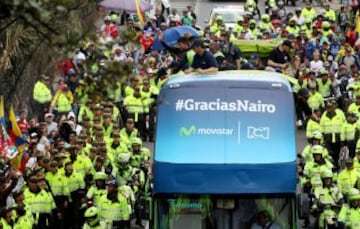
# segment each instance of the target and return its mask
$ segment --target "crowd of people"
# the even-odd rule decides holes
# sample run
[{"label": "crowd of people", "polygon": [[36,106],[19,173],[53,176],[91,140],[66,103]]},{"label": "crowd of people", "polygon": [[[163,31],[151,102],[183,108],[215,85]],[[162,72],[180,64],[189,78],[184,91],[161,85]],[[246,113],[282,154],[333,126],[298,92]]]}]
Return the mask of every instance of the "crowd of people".
[{"label": "crowd of people", "polygon": [[[359,53],[357,27],[360,19],[357,1],[349,1],[336,12],[326,3],[322,9],[315,9],[310,1],[305,2],[305,8],[296,8],[295,12],[289,12],[282,1],[266,1],[266,12],[259,15],[256,1],[247,0],[246,5],[247,13],[239,15],[233,28],[226,27],[221,16],[215,16],[212,23],[202,28],[196,24],[197,17],[191,5],[180,16],[175,9],[156,10],[155,15],[146,15],[145,24],[141,25],[134,14],[111,11],[101,16],[101,23],[97,23],[96,40],[87,41],[80,45],[71,58],[66,58],[59,64],[60,82],[53,90],[53,75],[42,75],[34,87],[31,117],[26,109],[18,111],[18,125],[27,144],[18,167],[12,166],[8,158],[3,157],[0,162],[0,199],[2,208],[0,214],[2,228],[130,228],[132,219],[141,227],[148,216],[152,174],[150,163],[152,152],[143,143],[155,141],[156,99],[161,88],[171,74],[210,73],[225,70],[253,69],[283,72],[297,79],[293,86],[296,104],[298,128],[305,129],[309,143],[300,156],[299,174],[302,191],[310,197],[310,212],[316,219],[316,228],[331,227],[358,228],[360,221],[360,128],[358,120],[360,113]],[[90,75],[101,81],[103,70],[110,62],[121,62],[131,67],[131,73],[127,80],[108,85],[94,98],[87,96],[91,89],[86,78]],[[267,40],[282,37],[282,43],[272,51],[267,58],[262,58],[255,53],[246,59],[234,40]],[[182,25],[191,26],[200,33],[196,37],[185,34],[177,39],[176,47],[166,43],[163,33],[166,29]],[[157,39],[163,47],[159,50],[152,49]],[[309,226],[311,218],[305,218],[304,226]]]}]

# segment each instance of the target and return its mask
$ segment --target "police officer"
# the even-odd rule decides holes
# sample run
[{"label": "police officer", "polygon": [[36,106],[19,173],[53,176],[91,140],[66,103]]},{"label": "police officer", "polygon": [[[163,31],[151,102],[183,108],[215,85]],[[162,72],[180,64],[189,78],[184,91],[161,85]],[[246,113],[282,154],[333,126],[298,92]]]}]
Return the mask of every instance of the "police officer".
[{"label": "police officer", "polygon": [[331,170],[327,171],[324,171],[321,175],[322,180],[323,184],[322,186],[315,188],[314,193],[315,200],[316,200],[314,204],[313,209],[316,208],[320,209],[326,205],[342,205],[343,203],[343,195],[341,191],[333,182],[333,174]]},{"label": "police officer", "polygon": [[347,195],[351,192],[352,188],[354,188],[357,183],[360,176],[359,172],[355,169],[354,168],[353,163],[353,159],[347,159],[345,164],[346,168],[339,173],[337,181],[338,186],[345,195]]},{"label": "police officer", "polygon": [[97,208],[94,206],[87,208],[84,214],[85,222],[85,223],[82,228],[83,229],[100,229],[104,227],[101,227],[100,220],[98,216],[98,208]]},{"label": "police officer", "polygon": [[348,195],[348,204],[344,204],[340,211],[338,215],[339,228],[359,228],[360,226],[360,208],[359,210],[360,204],[360,194],[359,190],[355,189],[351,189],[351,190]]},{"label": "police officer", "polygon": [[[59,215],[64,216],[65,211],[66,211],[69,199],[68,199],[70,192],[69,194],[68,184],[65,177],[64,176],[58,169],[58,163],[55,161],[51,161],[50,164],[50,171],[45,174],[45,178],[50,186],[51,192],[53,196],[55,202],[58,209]],[[63,228],[64,224],[64,220],[58,220],[57,219],[56,224],[59,228]]]},{"label": "police officer", "polygon": [[139,87],[136,87],[133,94],[126,97],[125,97],[124,101],[124,105],[126,109],[127,116],[127,120],[129,118],[133,119],[135,123],[135,127],[139,130],[140,136],[145,139],[145,119],[144,106]]},{"label": "police officer", "polygon": [[120,135],[121,134],[113,132],[111,136],[112,137],[112,141],[108,143],[107,150],[109,154],[111,154],[114,159],[117,158],[118,154],[123,153],[124,153],[128,152],[128,148],[127,146],[120,137]]},{"label": "police officer", "polygon": [[36,82],[36,83],[33,90],[33,94],[34,108],[38,108],[39,117],[39,121],[43,121],[44,114],[48,112],[48,110],[50,103],[52,99],[52,94],[50,88],[50,79],[47,75],[42,75],[40,80]]},{"label": "police officer", "polygon": [[66,228],[78,228],[82,223],[82,217],[79,213],[82,198],[85,196],[85,183],[84,178],[81,173],[74,170],[73,163],[70,158],[66,158],[64,162],[65,176],[66,182],[68,186],[69,192],[70,193],[69,198],[68,210],[65,213],[65,218]]},{"label": "police officer", "polygon": [[335,104],[331,103],[328,103],[326,107],[326,111],[322,116],[320,120],[320,125],[324,138],[324,142],[329,152],[333,159],[335,167],[336,166],[337,168],[337,163],[339,159],[340,145],[340,136],[341,128],[344,122],[343,118],[340,112],[337,111],[336,108]]},{"label": "police officer", "polygon": [[135,167],[136,168],[142,168],[143,164],[150,158],[149,152],[142,149],[142,142],[140,138],[134,138],[131,147],[131,157],[130,162],[131,166]]},{"label": "police officer", "polygon": [[303,172],[306,177],[310,179],[310,182],[313,188],[320,187],[322,186],[321,173],[331,170],[333,166],[330,162],[325,160],[323,156],[324,152],[324,148],[320,145],[315,145],[311,147],[311,152],[314,158],[314,160],[309,162],[305,164],[304,171],[305,172]]},{"label": "police officer", "polygon": [[51,194],[44,189],[40,189],[37,176],[34,174],[30,174],[28,181],[28,188],[24,192],[24,198],[25,196],[24,204],[29,207],[29,209],[32,213],[34,217],[35,222],[35,228],[53,228],[53,217],[57,217],[57,211],[56,207],[55,202]]},{"label": "police officer", "polygon": [[151,85],[149,80],[147,78],[143,80],[143,83],[141,89],[141,96],[143,100],[145,116],[146,127],[146,131],[145,133],[146,137],[148,137],[150,142],[153,142],[154,138],[155,121],[155,117],[156,109],[155,110],[156,104],[156,99],[158,94],[158,90],[156,86]]},{"label": "police officer", "polygon": [[112,179],[107,182],[107,194],[102,196],[99,201],[98,209],[99,209],[100,220],[103,221],[107,228],[118,229],[130,229],[130,220],[131,212],[129,209],[128,203],[126,199],[118,190],[118,183],[116,179]]},{"label": "police officer", "polygon": [[88,200],[92,200],[95,206],[97,206],[102,195],[106,194],[106,181],[108,177],[106,173],[102,172],[96,172],[93,177],[94,184],[90,187],[86,195],[86,197]]},{"label": "police officer", "polygon": [[342,125],[340,136],[341,143],[342,147],[348,146],[347,147],[349,151],[349,155],[352,159],[355,155],[356,144],[359,137],[359,132],[356,114],[352,113],[348,113],[347,116],[347,122]]}]

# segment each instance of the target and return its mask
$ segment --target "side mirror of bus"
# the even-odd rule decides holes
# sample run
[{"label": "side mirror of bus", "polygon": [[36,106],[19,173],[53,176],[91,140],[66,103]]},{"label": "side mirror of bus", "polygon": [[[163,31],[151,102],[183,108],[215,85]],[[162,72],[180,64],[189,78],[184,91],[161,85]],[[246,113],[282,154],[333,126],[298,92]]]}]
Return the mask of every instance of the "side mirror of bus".
[{"label": "side mirror of bus", "polygon": [[305,219],[309,217],[310,215],[310,202],[308,194],[304,193],[302,193],[297,195],[297,207],[298,215],[300,219]]}]

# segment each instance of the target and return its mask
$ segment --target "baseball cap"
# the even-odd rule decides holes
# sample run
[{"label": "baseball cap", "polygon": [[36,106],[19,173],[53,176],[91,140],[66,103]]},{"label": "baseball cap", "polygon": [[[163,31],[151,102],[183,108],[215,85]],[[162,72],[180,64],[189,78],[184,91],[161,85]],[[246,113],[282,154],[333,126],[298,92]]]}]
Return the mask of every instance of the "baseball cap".
[{"label": "baseball cap", "polygon": [[282,45],[289,46],[287,47],[292,48],[292,42],[289,40],[284,40],[282,44]]},{"label": "baseball cap", "polygon": [[192,47],[204,47],[204,42],[200,39],[198,39],[194,41]]},{"label": "baseball cap", "polygon": [[54,114],[52,113],[46,113],[45,116],[45,118],[50,117],[54,117]]}]

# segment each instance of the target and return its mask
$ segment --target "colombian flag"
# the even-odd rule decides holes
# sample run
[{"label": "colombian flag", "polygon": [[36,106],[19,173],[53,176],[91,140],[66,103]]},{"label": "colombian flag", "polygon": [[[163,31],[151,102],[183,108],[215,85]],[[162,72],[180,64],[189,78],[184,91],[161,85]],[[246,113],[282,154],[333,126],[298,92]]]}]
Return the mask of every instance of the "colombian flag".
[{"label": "colombian flag", "polygon": [[141,9],[140,2],[140,0],[135,0],[137,13],[141,26],[144,26],[145,24],[144,17],[144,13]]},{"label": "colombian flag", "polygon": [[22,160],[25,146],[25,141],[22,137],[22,134],[17,122],[13,106],[11,106],[9,112],[9,118],[7,127],[7,131],[11,139],[15,144],[17,148],[19,153],[16,155],[17,156],[10,161],[11,165],[16,168],[19,168]]},{"label": "colombian flag", "polygon": [[4,109],[4,99],[2,95],[0,98],[0,151],[3,156],[8,158],[11,159],[15,158],[18,153],[18,149],[16,147],[14,143],[10,137],[7,132],[6,125]]}]

